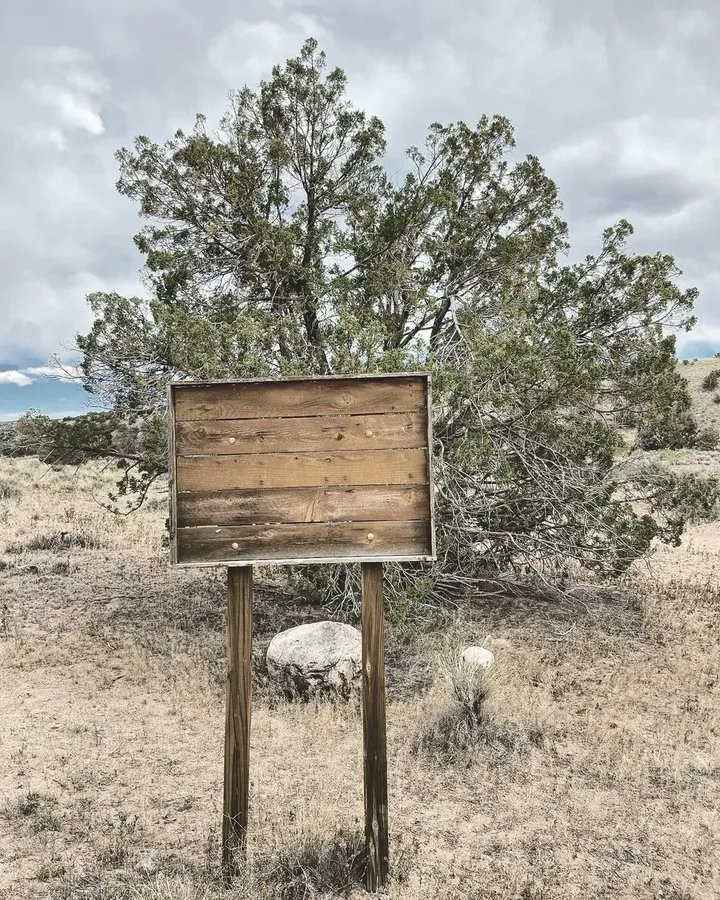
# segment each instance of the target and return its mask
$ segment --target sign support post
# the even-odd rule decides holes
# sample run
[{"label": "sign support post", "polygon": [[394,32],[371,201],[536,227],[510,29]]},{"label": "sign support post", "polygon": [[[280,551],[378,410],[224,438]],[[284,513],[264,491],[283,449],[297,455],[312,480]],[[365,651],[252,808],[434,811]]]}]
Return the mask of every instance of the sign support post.
[{"label": "sign support post", "polygon": [[225,881],[229,883],[239,870],[246,851],[249,797],[249,745],[251,712],[253,566],[228,567],[226,726],[225,735],[223,818],[222,839],[222,868]]},{"label": "sign support post", "polygon": [[367,856],[366,886],[369,891],[377,891],[387,885],[389,853],[385,689],[383,583],[383,563],[362,563],[362,682],[364,761],[365,840]]}]

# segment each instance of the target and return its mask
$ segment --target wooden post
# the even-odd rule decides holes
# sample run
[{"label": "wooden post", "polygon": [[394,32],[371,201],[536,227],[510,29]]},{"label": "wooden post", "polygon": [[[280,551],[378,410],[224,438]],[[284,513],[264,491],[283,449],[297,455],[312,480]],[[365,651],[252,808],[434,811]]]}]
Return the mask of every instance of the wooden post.
[{"label": "wooden post", "polygon": [[222,868],[225,881],[229,883],[234,875],[238,874],[241,860],[245,855],[248,820],[249,782],[249,746],[251,711],[253,573],[251,566],[228,567],[227,661],[226,715],[222,844]]},{"label": "wooden post", "polygon": [[366,886],[369,891],[375,891],[387,885],[389,852],[388,845],[387,769],[385,698],[383,576],[383,563],[362,563],[362,666],[364,759],[365,831],[367,857]]}]

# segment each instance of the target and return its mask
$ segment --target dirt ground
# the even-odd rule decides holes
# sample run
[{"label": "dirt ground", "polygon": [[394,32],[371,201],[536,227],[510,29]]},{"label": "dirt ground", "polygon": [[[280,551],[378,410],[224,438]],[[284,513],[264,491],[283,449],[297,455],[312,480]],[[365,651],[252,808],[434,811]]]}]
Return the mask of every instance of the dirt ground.
[{"label": "dirt ground", "polygon": [[[329,615],[314,604],[278,595],[267,577],[258,584],[255,617],[256,684],[252,727],[250,867],[247,875],[229,892],[217,885],[222,776],[225,581],[223,570],[170,571],[163,539],[166,497],[159,491],[135,517],[111,518],[99,505],[115,475],[96,466],[53,473],[29,458],[0,465],[0,897],[102,900],[210,900],[214,898],[364,896],[353,862],[362,842],[362,730],[358,703],[290,705],[271,694],[263,680],[263,654],[271,635],[285,627]],[[714,523],[692,527],[682,548],[659,551],[651,566],[608,588],[580,590],[564,603],[480,598],[460,610],[449,628],[406,646],[388,635],[388,734],[392,885],[388,895],[398,900],[627,898],[710,900],[720,895],[720,531]],[[475,746],[450,751],[422,735],[439,732],[453,709],[437,660],[466,645],[483,642],[497,653],[487,678],[487,738]],[[714,455],[709,461],[681,458],[667,463],[720,471]]]}]

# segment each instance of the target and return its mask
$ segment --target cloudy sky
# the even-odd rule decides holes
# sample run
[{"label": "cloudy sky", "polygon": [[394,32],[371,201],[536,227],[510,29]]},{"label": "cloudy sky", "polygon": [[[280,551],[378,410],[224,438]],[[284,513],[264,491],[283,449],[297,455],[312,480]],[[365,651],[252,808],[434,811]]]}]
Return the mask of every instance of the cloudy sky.
[{"label": "cloudy sky", "polygon": [[537,154],[560,188],[576,256],[595,249],[602,228],[624,216],[636,226],[635,248],[675,253],[689,283],[701,288],[698,329],[680,344],[681,355],[706,356],[720,350],[720,7],[715,0],[407,0],[202,0],[0,0],[0,396],[0,419],[32,406],[52,414],[82,409],[88,400],[76,384],[46,379],[44,369],[53,353],[70,362],[73,335],[90,324],[84,295],[99,289],[138,293],[140,260],[131,239],[139,225],[134,204],[116,194],[114,150],[141,132],[161,141],[203,111],[211,121],[223,111],[229,89],[258,82],[274,63],[296,54],[306,35],[317,36],[332,63],[347,69],[353,102],[382,117],[388,129],[390,166],[401,167],[404,147],[422,142],[427,123],[461,118],[473,122],[483,113],[506,114],[514,124],[520,152]]}]

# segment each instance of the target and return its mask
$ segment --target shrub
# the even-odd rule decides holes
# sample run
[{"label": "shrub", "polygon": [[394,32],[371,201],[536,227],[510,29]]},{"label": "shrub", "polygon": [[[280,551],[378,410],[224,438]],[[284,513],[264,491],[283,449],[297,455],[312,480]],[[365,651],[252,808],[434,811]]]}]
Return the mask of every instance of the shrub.
[{"label": "shrub", "polygon": [[[118,490],[141,493],[165,468],[165,388],[168,380],[397,371],[433,371],[436,456],[438,562],[429,575],[437,588],[463,592],[502,569],[554,573],[561,555],[596,569],[648,551],[634,507],[614,490],[615,451],[620,438],[607,410],[625,409],[640,422],[673,404],[678,364],[671,329],[691,327],[696,290],[679,287],[679,272],[670,254],[635,255],[627,246],[633,229],[624,219],[602,233],[598,253],[568,266],[561,261],[569,246],[556,188],[535,157],[518,158],[511,124],[503,118],[482,116],[475,125],[433,123],[421,147],[411,147],[405,175],[383,170],[386,147],[382,122],[350,106],[343,71],[329,69],[316,41],[308,39],[297,57],[277,66],[258,91],[239,90],[217,130],[200,115],[194,128],[160,144],[143,135],[118,152],[120,193],[138,202],[145,224],[137,238],[153,293],[147,299],[97,291],[88,297],[94,320],[89,332],[77,337],[84,388],[125,415],[132,411],[151,425]],[[297,140],[296,121],[304,121],[309,143]]]},{"label": "shrub", "polygon": [[280,900],[299,900],[319,896],[336,896],[344,894],[361,883],[365,872],[365,838],[357,832],[345,833],[341,831],[336,836],[326,837],[319,830],[304,829],[289,838],[285,835],[271,851],[256,858],[254,868],[259,881],[272,888],[272,896]]},{"label": "shrub", "polygon": [[704,391],[712,391],[716,389],[720,383],[720,369],[714,369],[706,375],[701,384]]},{"label": "shrub", "polygon": [[483,742],[487,719],[485,712],[487,693],[483,670],[466,662],[458,652],[440,659],[440,670],[445,680],[448,691],[448,700],[436,717],[425,724],[416,738],[415,749],[427,751],[438,756],[452,759],[467,752]]},{"label": "shrub", "polygon": [[5,501],[18,500],[22,495],[22,491],[19,485],[13,480],[9,478],[0,478],[0,502]]},{"label": "shrub", "polygon": [[716,428],[712,427],[706,427],[699,432],[696,438],[694,446],[698,449],[705,450],[716,450],[720,444],[720,434]]},{"label": "shrub", "polygon": [[100,535],[82,531],[78,532],[61,531],[37,534],[24,541],[7,545],[7,553],[20,553],[30,551],[60,551],[74,549],[101,549],[107,546],[107,540]]},{"label": "shrub", "polygon": [[670,410],[665,414],[651,419],[644,423],[638,433],[638,446],[644,450],[679,449],[695,447],[699,431],[699,427],[694,417],[688,410]]},{"label": "shrub", "polygon": [[469,761],[469,757],[481,747],[491,747],[501,753],[497,759],[531,746],[539,746],[544,739],[540,729],[520,724],[496,721],[487,709],[486,703],[491,688],[485,670],[464,660],[460,653],[454,653],[440,660],[440,670],[444,678],[448,691],[445,702],[436,716],[429,719],[416,735],[413,747],[414,752],[426,752],[438,761],[449,763]]},{"label": "shrub", "polygon": [[34,791],[31,791],[21,796],[13,805],[8,805],[2,810],[5,818],[25,822],[35,834],[46,831],[60,831],[60,824],[53,811],[57,803],[57,799],[53,796]]}]

